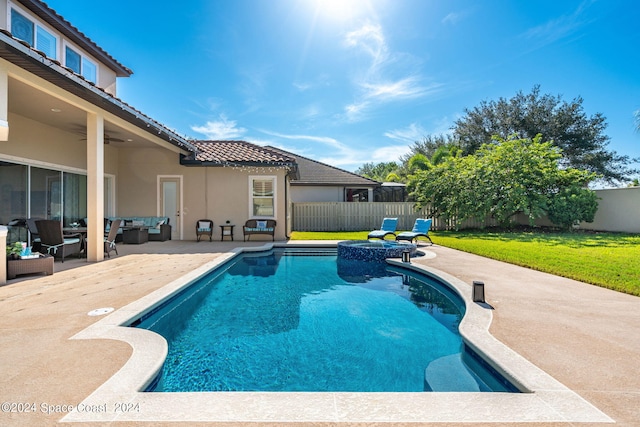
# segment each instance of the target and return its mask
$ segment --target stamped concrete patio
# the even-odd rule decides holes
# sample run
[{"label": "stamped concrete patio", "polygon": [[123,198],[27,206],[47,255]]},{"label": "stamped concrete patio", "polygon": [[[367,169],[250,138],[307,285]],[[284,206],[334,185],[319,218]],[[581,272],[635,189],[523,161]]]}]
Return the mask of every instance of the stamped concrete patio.
[{"label": "stamped concrete patio", "polygon": [[[100,319],[86,315],[89,311],[103,307],[120,308],[166,285],[239,246],[262,246],[264,242],[194,242],[168,241],[134,245],[118,245],[119,255],[100,263],[90,264],[83,260],[69,259],[62,263],[56,262],[54,276],[26,276],[15,279],[0,288],[0,394],[3,410],[0,414],[0,425],[17,426],[56,425],[68,412],[69,406],[76,406],[116,373],[130,358],[132,350],[128,344],[114,340],[72,340],[68,339]],[[498,339],[589,402],[621,426],[640,426],[640,298],[635,297],[437,246],[423,248],[436,256],[414,260],[452,275],[469,284],[476,279],[486,283],[487,302],[493,307],[493,321],[490,331]],[[158,425],[158,422],[108,422],[89,425]],[[280,422],[251,423],[236,422],[228,425],[284,425]],[[536,423],[543,426],[566,426],[574,423]],[[335,425],[331,423],[301,423],[287,425]],[[584,422],[584,426],[613,424]],[[403,425],[389,420],[385,425]],[[520,425],[515,423],[501,423],[496,425]],[[171,425],[195,425],[191,422]]]}]

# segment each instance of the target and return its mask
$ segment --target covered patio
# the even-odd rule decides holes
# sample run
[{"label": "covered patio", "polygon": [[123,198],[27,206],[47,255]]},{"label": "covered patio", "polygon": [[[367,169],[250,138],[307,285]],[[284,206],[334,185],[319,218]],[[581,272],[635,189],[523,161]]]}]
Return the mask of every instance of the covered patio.
[{"label": "covered patio", "polygon": [[[109,92],[66,70],[59,63],[46,57],[12,37],[10,33],[1,32],[0,38],[0,120],[4,123],[0,140],[0,175],[3,187],[0,223],[7,224],[12,221],[32,217],[58,219],[66,226],[80,219],[87,219],[87,258],[91,261],[103,260],[102,239],[104,228],[103,217],[117,214],[116,190],[120,179],[127,179],[127,167],[122,164],[132,161],[128,157],[136,150],[154,149],[158,153],[171,156],[176,164],[180,154],[186,155],[194,149],[186,139],[115,97],[115,81]],[[113,66],[118,76],[130,75],[130,71],[105,53],[105,60]],[[154,182],[151,206],[141,209],[153,216],[161,207],[157,207]],[[171,212],[176,232],[180,231],[175,209]]]}]

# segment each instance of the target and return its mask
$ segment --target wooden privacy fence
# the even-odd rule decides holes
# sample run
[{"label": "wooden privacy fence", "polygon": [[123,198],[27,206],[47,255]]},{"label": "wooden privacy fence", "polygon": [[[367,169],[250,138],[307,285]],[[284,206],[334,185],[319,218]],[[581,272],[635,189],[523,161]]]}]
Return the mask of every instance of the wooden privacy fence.
[{"label": "wooden privacy fence", "polygon": [[[358,231],[379,229],[383,219],[389,217],[398,218],[397,230],[411,230],[416,218],[430,218],[430,207],[425,207],[417,211],[413,202],[373,202],[365,203],[343,202],[311,202],[309,203],[293,203],[292,231]],[[441,218],[435,218],[431,228],[435,230],[446,230],[454,228],[452,221],[447,221]],[[462,224],[461,228],[479,227],[493,225],[490,220],[485,223],[479,222],[467,221]]]}]

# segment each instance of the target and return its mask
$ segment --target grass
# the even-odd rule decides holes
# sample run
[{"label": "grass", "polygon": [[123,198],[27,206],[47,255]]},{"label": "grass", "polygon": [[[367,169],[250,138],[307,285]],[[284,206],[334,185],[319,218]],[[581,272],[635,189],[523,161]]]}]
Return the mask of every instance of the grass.
[{"label": "grass", "polygon": [[[615,233],[590,233],[582,232],[568,233],[535,231],[497,232],[483,231],[431,232],[430,235],[436,244],[569,278],[633,295],[640,296],[640,235]],[[291,240],[366,240],[368,231],[356,232],[292,232]]]}]

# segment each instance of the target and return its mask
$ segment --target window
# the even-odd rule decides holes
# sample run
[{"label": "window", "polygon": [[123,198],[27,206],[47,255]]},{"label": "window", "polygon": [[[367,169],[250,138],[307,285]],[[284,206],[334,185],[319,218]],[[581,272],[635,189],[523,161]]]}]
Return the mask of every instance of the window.
[{"label": "window", "polygon": [[79,75],[81,72],[81,55],[73,50],[67,46],[65,50],[65,65]]},{"label": "window", "polygon": [[250,215],[253,217],[267,217],[271,218],[275,217],[275,187],[276,177],[250,177],[251,189],[251,197],[250,204],[252,209]]},{"label": "window", "polygon": [[65,48],[65,65],[76,73],[83,76],[87,80],[96,83],[97,81],[97,68],[96,64],[67,45]]},{"label": "window", "polygon": [[11,31],[14,37],[25,41],[31,46],[43,52],[49,58],[57,59],[57,38],[51,33],[41,26],[36,24],[28,18],[13,8],[11,10]]},{"label": "window", "polygon": [[367,189],[349,188],[345,188],[345,201],[350,202],[368,202],[368,196],[369,190]]}]

